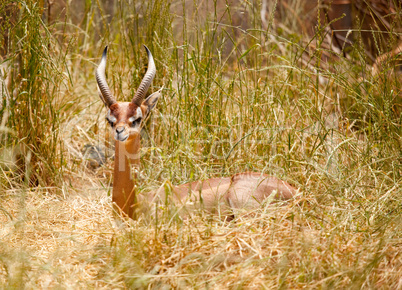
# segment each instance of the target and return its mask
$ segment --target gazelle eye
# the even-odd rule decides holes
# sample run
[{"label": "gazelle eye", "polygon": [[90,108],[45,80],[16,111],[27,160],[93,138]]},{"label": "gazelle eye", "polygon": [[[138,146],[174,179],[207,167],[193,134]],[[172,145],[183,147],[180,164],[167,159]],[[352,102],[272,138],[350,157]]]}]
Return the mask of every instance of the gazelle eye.
[{"label": "gazelle eye", "polygon": [[110,126],[113,127],[114,126],[114,122],[112,122],[107,116],[106,119]]},{"label": "gazelle eye", "polygon": [[142,118],[140,117],[131,122],[131,127],[135,127],[139,126],[142,120]]}]

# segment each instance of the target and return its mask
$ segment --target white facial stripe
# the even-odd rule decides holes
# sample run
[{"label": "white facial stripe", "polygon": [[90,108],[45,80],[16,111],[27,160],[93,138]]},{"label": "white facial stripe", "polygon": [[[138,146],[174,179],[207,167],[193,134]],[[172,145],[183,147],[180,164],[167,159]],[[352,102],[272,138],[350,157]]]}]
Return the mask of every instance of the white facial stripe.
[{"label": "white facial stripe", "polygon": [[136,116],[131,117],[127,120],[130,122],[131,122],[131,123],[140,118],[142,118],[142,112],[140,108],[141,107],[138,107],[136,112]]},{"label": "white facial stripe", "polygon": [[110,122],[115,123],[117,120],[114,116],[110,115],[110,109],[109,109],[107,114],[107,118]]},{"label": "white facial stripe", "polygon": [[137,106],[137,118],[138,118],[142,117],[140,118],[144,117],[142,115],[142,111],[139,106],[138,108]]}]

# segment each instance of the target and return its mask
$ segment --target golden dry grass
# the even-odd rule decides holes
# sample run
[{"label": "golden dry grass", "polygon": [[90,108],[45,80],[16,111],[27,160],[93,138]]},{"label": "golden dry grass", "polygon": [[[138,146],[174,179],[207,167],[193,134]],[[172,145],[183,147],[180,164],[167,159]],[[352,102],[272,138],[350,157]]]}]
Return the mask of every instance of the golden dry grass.
[{"label": "golden dry grass", "polygon": [[[160,221],[148,222],[142,219],[138,221],[127,220],[122,223],[114,220],[110,200],[103,189],[85,182],[80,187],[65,189],[66,196],[56,196],[45,191],[27,191],[23,206],[20,195],[10,192],[1,200],[6,209],[13,217],[13,221],[3,215],[1,219],[1,247],[2,267],[0,273],[1,284],[16,288],[23,281],[26,288],[88,288],[162,287],[185,288],[239,288],[256,289],[286,286],[290,288],[343,287],[350,286],[398,289],[401,285],[402,257],[398,234],[392,231],[373,233],[349,229],[347,224],[332,224],[324,217],[313,216],[319,207],[329,220],[347,209],[319,205],[312,199],[303,199],[284,206],[269,206],[251,215],[241,216],[231,223],[221,222],[206,214],[194,214],[185,219],[171,217],[167,222],[159,211]],[[391,229],[400,229],[396,223]]]}]

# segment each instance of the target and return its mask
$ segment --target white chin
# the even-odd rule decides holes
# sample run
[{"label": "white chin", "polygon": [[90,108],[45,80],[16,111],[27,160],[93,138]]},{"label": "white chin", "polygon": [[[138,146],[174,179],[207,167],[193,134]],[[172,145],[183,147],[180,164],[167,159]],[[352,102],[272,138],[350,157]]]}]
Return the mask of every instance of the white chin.
[{"label": "white chin", "polygon": [[115,140],[123,142],[127,140],[129,135],[124,135],[126,136],[117,135],[116,133],[115,138]]}]

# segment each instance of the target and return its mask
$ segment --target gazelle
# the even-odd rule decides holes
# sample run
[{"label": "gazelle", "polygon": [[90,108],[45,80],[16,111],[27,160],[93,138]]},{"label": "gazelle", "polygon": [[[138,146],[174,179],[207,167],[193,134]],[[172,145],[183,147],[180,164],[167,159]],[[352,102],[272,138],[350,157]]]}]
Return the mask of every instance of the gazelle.
[{"label": "gazelle", "polygon": [[[148,67],[145,75],[131,102],[116,102],[106,81],[105,71],[107,58],[107,46],[104,50],[101,61],[96,71],[96,78],[100,97],[108,109],[106,118],[110,125],[115,139],[115,158],[112,200],[118,209],[133,219],[135,214],[135,208],[138,203],[135,188],[135,181],[136,175],[133,169],[139,165],[140,133],[143,121],[155,105],[161,95],[159,91],[152,94],[145,99],[146,94],[156,73],[156,67],[151,53],[148,48],[144,46],[148,55]],[[297,190],[286,182],[274,177],[270,177],[264,174],[247,172],[224,178],[213,178],[203,181],[197,181],[174,187],[172,191],[174,200],[180,204],[194,203],[201,204],[207,210],[211,212],[219,212],[229,216],[233,215],[233,210],[244,208],[256,208],[268,197],[272,195],[272,198],[285,200],[293,197]],[[146,199],[151,200],[165,195],[165,191],[162,187],[160,190],[147,194]]]}]

